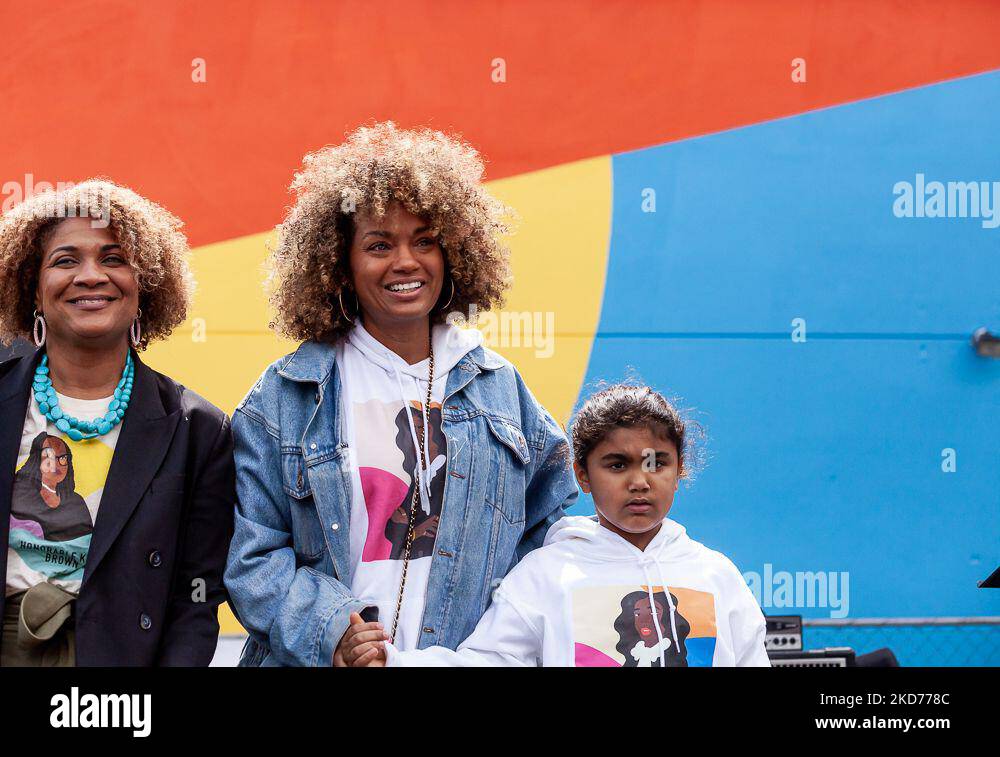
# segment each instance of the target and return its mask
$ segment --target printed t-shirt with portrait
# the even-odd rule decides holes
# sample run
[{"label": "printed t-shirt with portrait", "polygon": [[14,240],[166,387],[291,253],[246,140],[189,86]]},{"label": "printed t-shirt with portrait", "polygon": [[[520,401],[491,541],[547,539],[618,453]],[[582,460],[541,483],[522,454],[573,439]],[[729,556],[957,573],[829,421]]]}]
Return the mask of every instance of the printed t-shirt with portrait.
[{"label": "printed t-shirt with portrait", "polygon": [[[83,577],[93,530],[121,426],[117,425],[107,434],[89,440],[73,441],[44,416],[33,397],[29,404],[22,433],[12,494],[5,594],[9,596],[22,592],[41,582],[49,582],[72,594],[78,594]],[[93,420],[106,414],[112,398],[83,400],[57,395],[63,413],[81,420]]]}]

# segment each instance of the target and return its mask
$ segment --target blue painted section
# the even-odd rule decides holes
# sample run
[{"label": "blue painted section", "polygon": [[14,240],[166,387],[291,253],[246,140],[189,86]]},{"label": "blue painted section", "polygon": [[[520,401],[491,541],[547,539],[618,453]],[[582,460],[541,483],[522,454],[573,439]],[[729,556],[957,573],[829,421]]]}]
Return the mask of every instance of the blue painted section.
[{"label": "blue painted section", "polygon": [[[1000,181],[1000,151],[993,149],[1000,129],[1000,108],[983,106],[1000,101],[1000,73],[992,73],[613,157],[613,232],[601,330],[607,332],[789,332],[792,318],[803,317],[813,332],[907,332],[969,335],[980,325],[1000,326],[1000,228],[987,229],[975,218],[898,218],[893,215],[893,186],[923,173],[928,181]],[[656,213],[643,212],[643,189],[655,189]]]},{"label": "blue painted section", "polygon": [[[709,433],[710,462],[692,488],[680,490],[673,515],[698,539],[730,556],[743,571],[807,571],[849,575],[849,616],[1000,615],[1000,591],[978,590],[975,584],[1000,563],[1000,361],[976,357],[967,339],[979,325],[1000,331],[1000,229],[983,228],[978,218],[898,218],[893,215],[893,185],[923,172],[928,180],[1000,181],[1000,153],[991,148],[1000,129],[1000,109],[983,106],[1000,101],[1000,71],[614,157],[613,229],[605,298],[582,398],[597,380],[620,380],[631,369],[669,396],[680,396]],[[911,664],[931,663],[933,653],[888,630],[897,654]],[[764,611],[828,618],[833,607],[771,607]],[[999,650],[986,644],[973,663],[998,664]],[[656,213],[642,213],[643,188],[656,189]],[[806,319],[806,343],[791,341],[791,321]],[[957,472],[942,472],[942,450],[956,450]],[[592,512],[592,503],[584,498],[575,512]]]}]

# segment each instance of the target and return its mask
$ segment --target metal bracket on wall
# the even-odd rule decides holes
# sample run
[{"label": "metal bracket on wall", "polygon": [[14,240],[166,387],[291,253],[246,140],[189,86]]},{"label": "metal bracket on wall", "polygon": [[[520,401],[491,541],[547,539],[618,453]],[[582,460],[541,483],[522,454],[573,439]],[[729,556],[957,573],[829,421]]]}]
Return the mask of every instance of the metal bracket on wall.
[{"label": "metal bracket on wall", "polygon": [[991,333],[984,327],[976,330],[973,335],[971,342],[978,355],[983,357],[1000,358],[1000,337]]}]

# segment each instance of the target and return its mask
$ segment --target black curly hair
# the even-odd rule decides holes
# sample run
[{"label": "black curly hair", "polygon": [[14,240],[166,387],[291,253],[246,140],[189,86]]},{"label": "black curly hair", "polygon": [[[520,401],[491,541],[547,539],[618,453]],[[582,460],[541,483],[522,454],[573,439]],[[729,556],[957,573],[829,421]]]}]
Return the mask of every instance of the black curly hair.
[{"label": "black curly hair", "polygon": [[696,454],[691,426],[700,433],[700,427],[685,419],[673,404],[657,391],[646,385],[626,383],[618,383],[606,387],[587,398],[574,416],[571,429],[574,460],[586,470],[588,454],[616,428],[647,428],[662,439],[669,440],[676,445],[678,460],[678,478],[690,477],[692,459]]}]

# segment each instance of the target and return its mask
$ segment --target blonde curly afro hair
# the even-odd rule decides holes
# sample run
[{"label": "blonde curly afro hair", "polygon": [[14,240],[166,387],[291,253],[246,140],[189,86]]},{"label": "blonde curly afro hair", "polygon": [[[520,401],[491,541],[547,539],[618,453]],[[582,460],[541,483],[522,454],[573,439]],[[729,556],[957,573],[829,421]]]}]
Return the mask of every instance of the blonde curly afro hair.
[{"label": "blonde curly afro hair", "polygon": [[[482,183],[484,164],[473,147],[433,129],[403,130],[390,121],[356,129],[343,144],[305,155],[303,167],[295,176],[290,188],[296,199],[283,222],[277,228],[278,238],[269,258],[270,301],[276,313],[270,328],[292,339],[334,343],[352,327],[342,316],[337,296],[353,292],[348,256],[357,211],[381,217],[393,201],[427,221],[437,234],[456,290],[447,309],[467,313],[473,304],[480,312],[501,306],[510,281],[509,252],[499,239],[510,231],[507,220],[513,212],[487,192]],[[442,322],[447,314],[438,306],[432,314],[433,322]],[[441,296],[451,291],[446,283]]]},{"label": "blonde curly afro hair", "polygon": [[73,217],[89,217],[106,221],[134,271],[139,291],[139,303],[142,313],[142,339],[139,349],[144,349],[150,341],[165,338],[184,321],[194,288],[194,281],[187,263],[189,247],[181,228],[182,222],[163,208],[127,188],[103,179],[91,179],[69,187],[37,194],[14,207],[0,219],[0,340],[7,345],[16,338],[30,338],[44,239],[62,220]]}]

